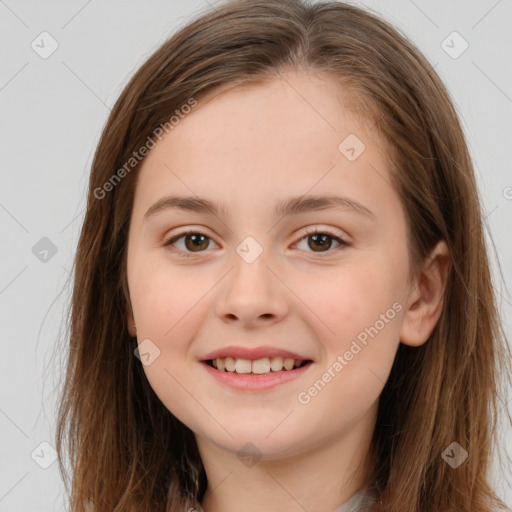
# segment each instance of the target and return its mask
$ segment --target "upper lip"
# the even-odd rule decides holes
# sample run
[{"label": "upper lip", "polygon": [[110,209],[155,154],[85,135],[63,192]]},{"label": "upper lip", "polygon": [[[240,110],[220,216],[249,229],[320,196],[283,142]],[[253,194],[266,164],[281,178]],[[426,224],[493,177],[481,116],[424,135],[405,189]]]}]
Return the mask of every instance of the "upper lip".
[{"label": "upper lip", "polygon": [[245,346],[227,346],[229,347],[220,348],[205,355],[202,360],[206,361],[218,358],[223,358],[227,357],[240,358],[252,360],[256,360],[266,357],[280,357],[306,361],[311,360],[311,358],[283,349],[273,346],[243,347]]}]

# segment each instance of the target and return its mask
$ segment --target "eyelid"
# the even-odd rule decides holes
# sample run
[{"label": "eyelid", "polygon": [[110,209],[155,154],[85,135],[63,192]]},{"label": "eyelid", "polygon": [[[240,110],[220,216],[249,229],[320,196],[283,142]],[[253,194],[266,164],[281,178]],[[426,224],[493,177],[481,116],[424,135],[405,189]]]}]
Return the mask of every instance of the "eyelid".
[{"label": "eyelid", "polygon": [[293,244],[296,245],[306,239],[310,236],[317,234],[322,234],[327,235],[338,243],[339,243],[339,246],[331,250],[317,252],[313,251],[303,251],[309,254],[316,255],[327,258],[327,257],[336,253],[340,250],[351,245],[346,239],[344,235],[336,234],[332,228],[323,228],[317,224],[310,232],[309,228],[306,228],[306,234],[300,237],[298,241]]},{"label": "eyelid", "polygon": [[[187,228],[182,231],[174,234],[166,238],[163,243],[163,247],[169,247],[171,251],[185,257],[191,257],[196,254],[200,257],[205,255],[208,251],[200,251],[196,253],[172,248],[173,243],[185,236],[193,234],[201,235],[205,237],[218,245],[213,238],[203,231],[202,228]],[[327,235],[341,245],[331,250],[325,251],[326,255],[330,255],[340,249],[351,245],[343,235],[336,234],[332,228],[323,228],[319,225],[315,225],[312,229],[308,226],[304,235],[299,238],[293,245],[295,245],[301,242],[310,236],[317,234],[323,234]],[[318,252],[312,251],[304,251],[312,254],[316,254],[320,255],[324,254],[322,251]]]},{"label": "eyelid", "polygon": [[200,251],[197,253],[185,251],[178,249],[172,247],[173,244],[183,237],[188,235],[195,234],[201,235],[205,237],[215,243],[216,243],[214,239],[202,230],[203,228],[198,229],[194,228],[187,228],[182,231],[174,234],[173,234],[165,239],[163,243],[163,247],[168,247],[172,252],[185,257],[191,257],[196,254],[200,257],[205,255],[208,251]]}]

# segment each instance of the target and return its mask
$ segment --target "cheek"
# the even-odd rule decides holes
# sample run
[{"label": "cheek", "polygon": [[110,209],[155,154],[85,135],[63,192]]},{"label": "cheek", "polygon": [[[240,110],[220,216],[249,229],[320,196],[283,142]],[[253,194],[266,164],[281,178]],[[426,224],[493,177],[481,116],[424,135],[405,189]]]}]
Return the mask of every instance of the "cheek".
[{"label": "cheek", "polygon": [[130,294],[139,336],[158,339],[173,338],[175,331],[185,326],[200,308],[200,301],[209,288],[206,277],[194,272],[191,267],[187,268],[172,265],[163,258],[159,257],[152,260],[148,258],[139,262],[134,258],[132,270],[129,274]]},{"label": "cheek", "polygon": [[207,280],[182,267],[173,267],[167,262],[147,259],[139,262],[134,258],[133,265],[129,271],[130,292],[137,330],[137,337],[140,353],[150,352],[150,359],[142,366],[151,387],[164,405],[181,420],[191,424],[199,414],[194,400],[190,400],[191,396],[199,395],[201,391],[196,383],[190,380],[189,373],[195,362],[189,360],[191,356],[189,348],[196,336],[201,324],[200,317],[205,314],[208,307],[207,301],[201,299],[213,284],[208,285]]},{"label": "cheek", "polygon": [[[399,343],[402,304],[400,294],[396,291],[401,289],[403,276],[401,272],[397,272],[401,267],[375,254],[365,254],[322,277],[320,273],[314,277],[308,278],[309,288],[316,291],[309,294],[306,304],[316,315],[315,322],[324,352],[323,363],[324,370],[329,370],[341,378],[333,379],[336,383],[331,388],[332,398],[338,399],[340,394],[345,395],[349,403],[364,392],[369,396],[377,396],[388,377]],[[305,293],[305,288],[299,293]],[[338,356],[342,358],[340,363]]]},{"label": "cheek", "polygon": [[[396,291],[399,279],[389,268],[376,262],[360,262],[333,273],[324,283],[324,293],[314,295],[308,305],[314,312],[319,311],[318,325],[327,325],[329,329],[322,328],[322,333],[326,333],[321,340],[325,352],[319,372],[311,382],[311,387],[303,391],[316,405],[319,410],[331,410],[334,403],[339,411],[349,411],[356,417],[364,414],[366,409],[378,398],[389,376],[399,343],[399,337],[402,306]],[[331,419],[322,416],[321,420],[327,422]]]},{"label": "cheek", "polygon": [[328,273],[319,274],[302,281],[306,286],[298,293],[307,298],[305,302],[310,308],[326,326],[331,338],[336,337],[353,337],[361,330],[377,321],[380,315],[385,313],[395,302],[400,300],[400,296],[396,291],[399,287],[399,280],[390,268],[386,270],[379,264],[366,263],[361,260],[357,263],[352,263]]}]

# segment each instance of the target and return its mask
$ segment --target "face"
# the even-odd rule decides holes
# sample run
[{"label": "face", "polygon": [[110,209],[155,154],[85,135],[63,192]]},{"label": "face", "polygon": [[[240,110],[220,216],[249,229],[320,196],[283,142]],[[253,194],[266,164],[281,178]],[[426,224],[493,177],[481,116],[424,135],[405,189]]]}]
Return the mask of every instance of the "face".
[{"label": "face", "polygon": [[[153,389],[165,406],[196,434],[199,443],[234,452],[250,442],[266,460],[303,453],[351,432],[373,430],[379,396],[389,374],[400,340],[400,332],[409,289],[405,215],[384,160],[383,146],[358,118],[343,107],[344,92],[325,76],[290,73],[269,83],[233,88],[204,100],[152,149],[140,167],[129,232],[127,272],[132,311],[139,346],[145,355],[144,370]],[[228,348],[227,354],[238,355],[235,374],[215,369],[204,362],[213,352]],[[264,374],[242,375],[237,371],[267,371],[269,362],[279,369],[279,354],[310,362],[291,370],[283,369]],[[200,197],[217,206],[216,212],[198,206]],[[169,196],[194,198],[195,202],[166,201]],[[321,199],[334,196],[342,199],[329,204]],[[283,209],[292,203],[299,208]]]}]

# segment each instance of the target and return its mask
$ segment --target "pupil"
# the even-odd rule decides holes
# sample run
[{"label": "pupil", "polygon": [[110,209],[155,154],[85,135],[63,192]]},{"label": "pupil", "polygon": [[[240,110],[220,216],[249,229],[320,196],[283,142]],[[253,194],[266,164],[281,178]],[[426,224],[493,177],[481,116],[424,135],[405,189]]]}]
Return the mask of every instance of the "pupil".
[{"label": "pupil", "polygon": [[[206,238],[204,235],[198,234],[193,234],[191,235],[187,235],[186,240],[186,241],[191,240],[192,240],[192,245],[186,243],[188,249],[194,250],[204,248],[206,248],[208,244],[207,242],[205,247],[201,247],[201,243],[203,243],[203,245]],[[204,240],[200,240],[201,236]],[[195,243],[199,241],[199,244]]]},{"label": "pupil", "polygon": [[[314,234],[316,235],[311,235],[311,238],[316,240],[315,241],[314,243],[319,245],[325,249],[330,247],[330,243],[328,244],[325,243],[326,238],[332,238],[328,235],[323,234]],[[316,239],[319,238],[321,239],[321,242],[317,242]],[[310,248],[314,248],[310,246],[312,245],[310,244],[309,244]]]}]

